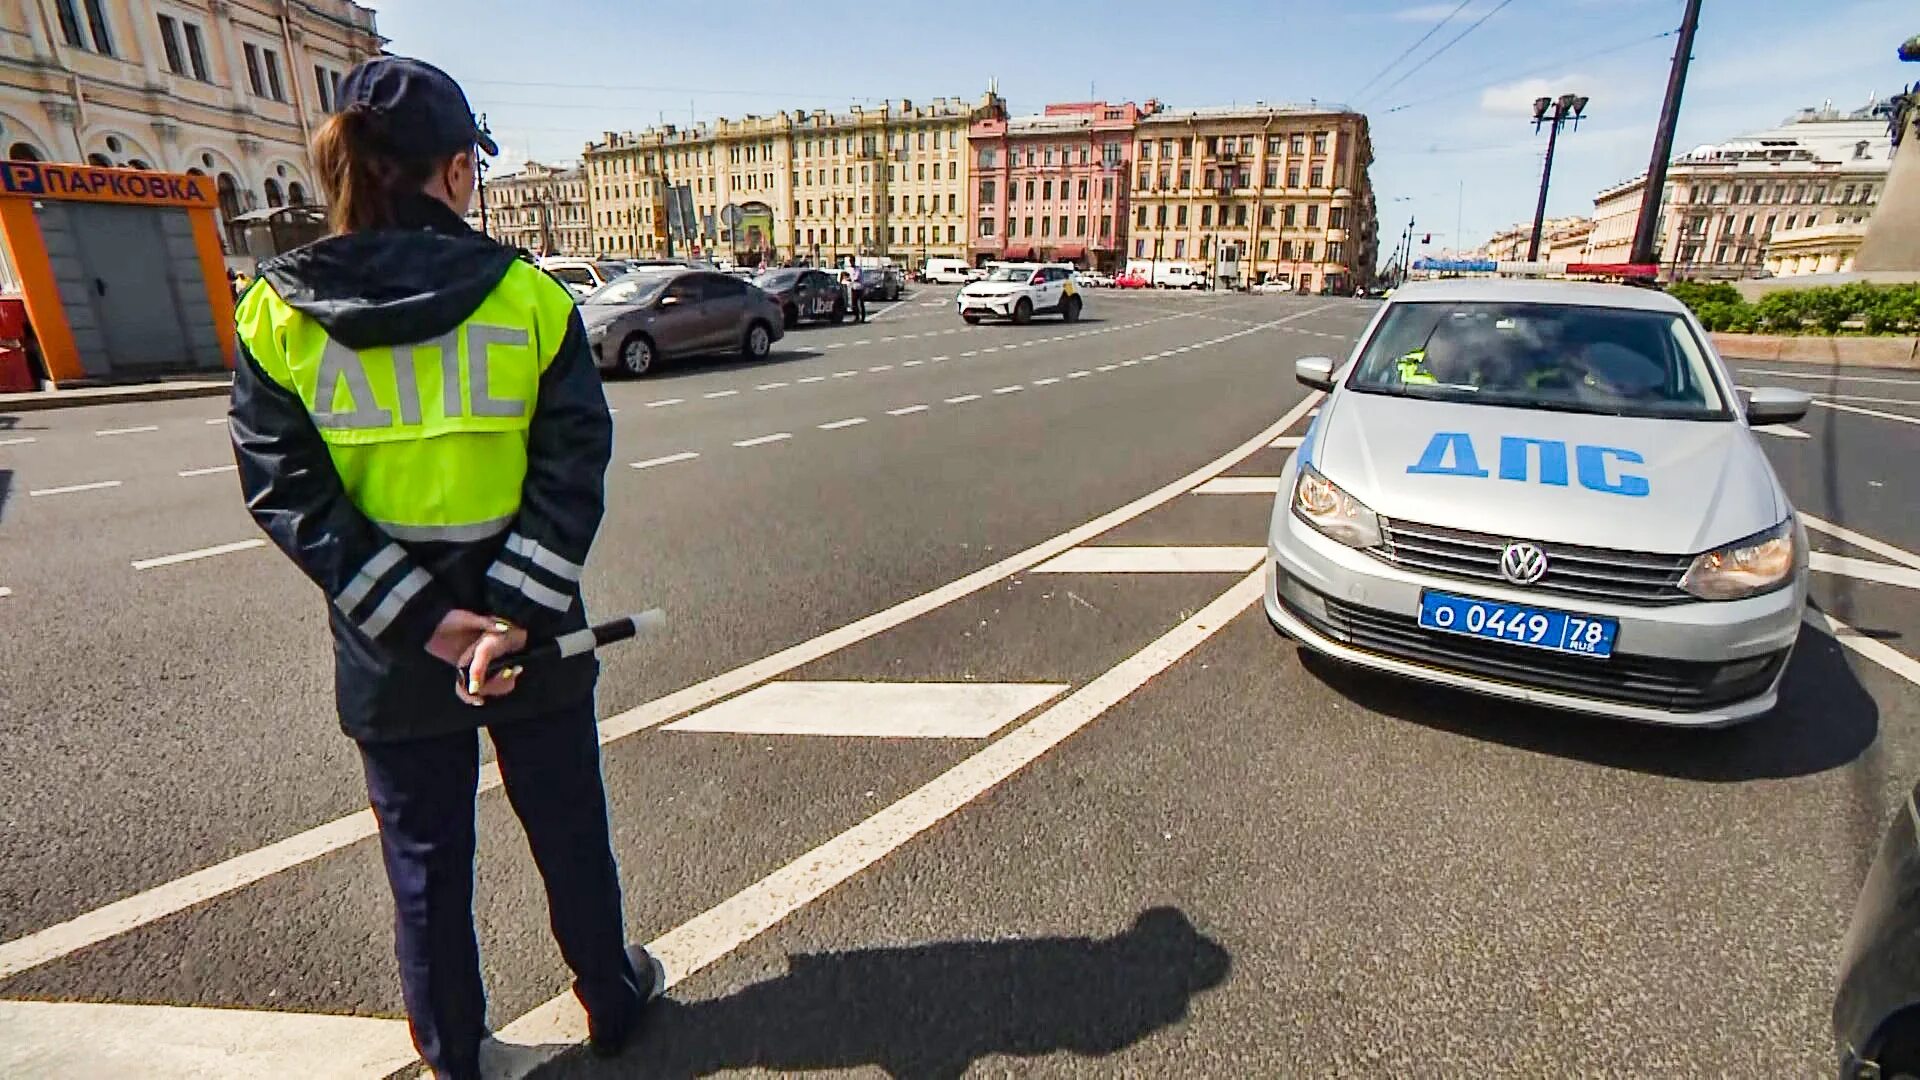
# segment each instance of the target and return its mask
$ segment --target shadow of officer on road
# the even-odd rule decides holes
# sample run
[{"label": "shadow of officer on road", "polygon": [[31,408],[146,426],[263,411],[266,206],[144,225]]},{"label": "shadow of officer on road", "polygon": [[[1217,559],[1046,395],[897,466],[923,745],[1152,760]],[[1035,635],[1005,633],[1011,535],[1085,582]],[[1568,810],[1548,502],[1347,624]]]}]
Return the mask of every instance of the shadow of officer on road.
[{"label": "shadow of officer on road", "polygon": [[662,1002],[639,1042],[617,1061],[591,1062],[583,1056],[546,1075],[586,1078],[703,1076],[731,1069],[756,1068],[784,1071],[878,1067],[895,1078],[958,1078],[974,1063],[993,1055],[1036,1057],[1064,1051],[1087,1057],[1108,1056],[1184,1019],[1192,996],[1223,983],[1231,966],[1229,954],[1172,907],[1144,911],[1126,931],[1109,938],[1068,937],[942,942],[918,946],[791,956],[788,973],[709,1002]]}]

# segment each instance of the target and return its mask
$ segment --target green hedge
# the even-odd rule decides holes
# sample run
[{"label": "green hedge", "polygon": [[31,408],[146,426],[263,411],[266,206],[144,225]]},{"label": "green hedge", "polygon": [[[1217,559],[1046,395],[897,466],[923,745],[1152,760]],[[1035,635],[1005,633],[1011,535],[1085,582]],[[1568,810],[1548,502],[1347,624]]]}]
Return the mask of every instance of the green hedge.
[{"label": "green hedge", "polygon": [[1756,303],[1747,303],[1731,284],[1680,281],[1670,284],[1667,291],[1689,307],[1708,330],[1784,334],[1862,332],[1873,335],[1894,335],[1920,332],[1920,284],[1880,285],[1865,283],[1778,290],[1765,295]]}]

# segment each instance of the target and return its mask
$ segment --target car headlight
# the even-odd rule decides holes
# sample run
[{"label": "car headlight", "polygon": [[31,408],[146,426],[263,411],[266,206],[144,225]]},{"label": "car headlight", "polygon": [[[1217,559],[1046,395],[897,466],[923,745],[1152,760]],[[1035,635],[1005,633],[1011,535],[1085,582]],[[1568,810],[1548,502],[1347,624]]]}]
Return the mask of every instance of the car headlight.
[{"label": "car headlight", "polygon": [[1299,518],[1324,535],[1350,547],[1365,548],[1379,545],[1382,541],[1377,514],[1310,466],[1301,465],[1292,498],[1292,510]]},{"label": "car headlight", "polygon": [[1769,529],[1696,557],[1679,583],[1684,591],[1705,600],[1727,600],[1744,598],[1780,587],[1791,579],[1796,565],[1793,522],[1790,517]]}]

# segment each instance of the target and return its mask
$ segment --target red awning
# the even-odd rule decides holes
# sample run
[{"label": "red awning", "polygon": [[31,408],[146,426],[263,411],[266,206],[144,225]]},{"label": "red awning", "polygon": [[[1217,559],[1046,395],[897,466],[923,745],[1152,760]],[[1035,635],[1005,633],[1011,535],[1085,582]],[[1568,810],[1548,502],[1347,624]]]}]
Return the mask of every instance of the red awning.
[{"label": "red awning", "polygon": [[1033,248],[1029,246],[1021,247],[1008,247],[1004,254],[1006,261],[1029,261],[1033,256]]},{"label": "red awning", "polygon": [[1086,255],[1086,246],[1079,244],[1063,245],[1055,249],[1053,258],[1063,261],[1069,260],[1084,259]]}]

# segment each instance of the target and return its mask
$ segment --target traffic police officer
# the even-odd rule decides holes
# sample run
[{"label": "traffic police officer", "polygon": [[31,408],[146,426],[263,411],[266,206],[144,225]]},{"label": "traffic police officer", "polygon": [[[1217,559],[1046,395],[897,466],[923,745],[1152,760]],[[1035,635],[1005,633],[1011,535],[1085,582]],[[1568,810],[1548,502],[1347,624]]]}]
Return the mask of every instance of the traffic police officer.
[{"label": "traffic police officer", "polygon": [[603,511],[603,480],[611,450],[611,421],[578,313],[565,287],[462,222],[475,188],[477,152],[497,153],[453,79],[419,60],[382,56],[357,66],[341,84],[341,108],[316,135],[312,154],[328,198],[334,235],[264,263],[237,309],[239,347],[230,421],[243,489],[254,520],[326,594],[335,650],[338,717],[359,748],[396,908],[396,948],[411,1031],[422,1057],[441,1077],[478,1077],[480,1045],[488,1030],[473,913],[478,728],[488,728],[503,783],[545,883],[553,928],[599,1053],[618,1053],[665,982],[657,961],[623,941],[621,893],[609,833],[593,703],[598,664],[589,654],[485,678],[491,661],[587,625],[578,583]]}]

